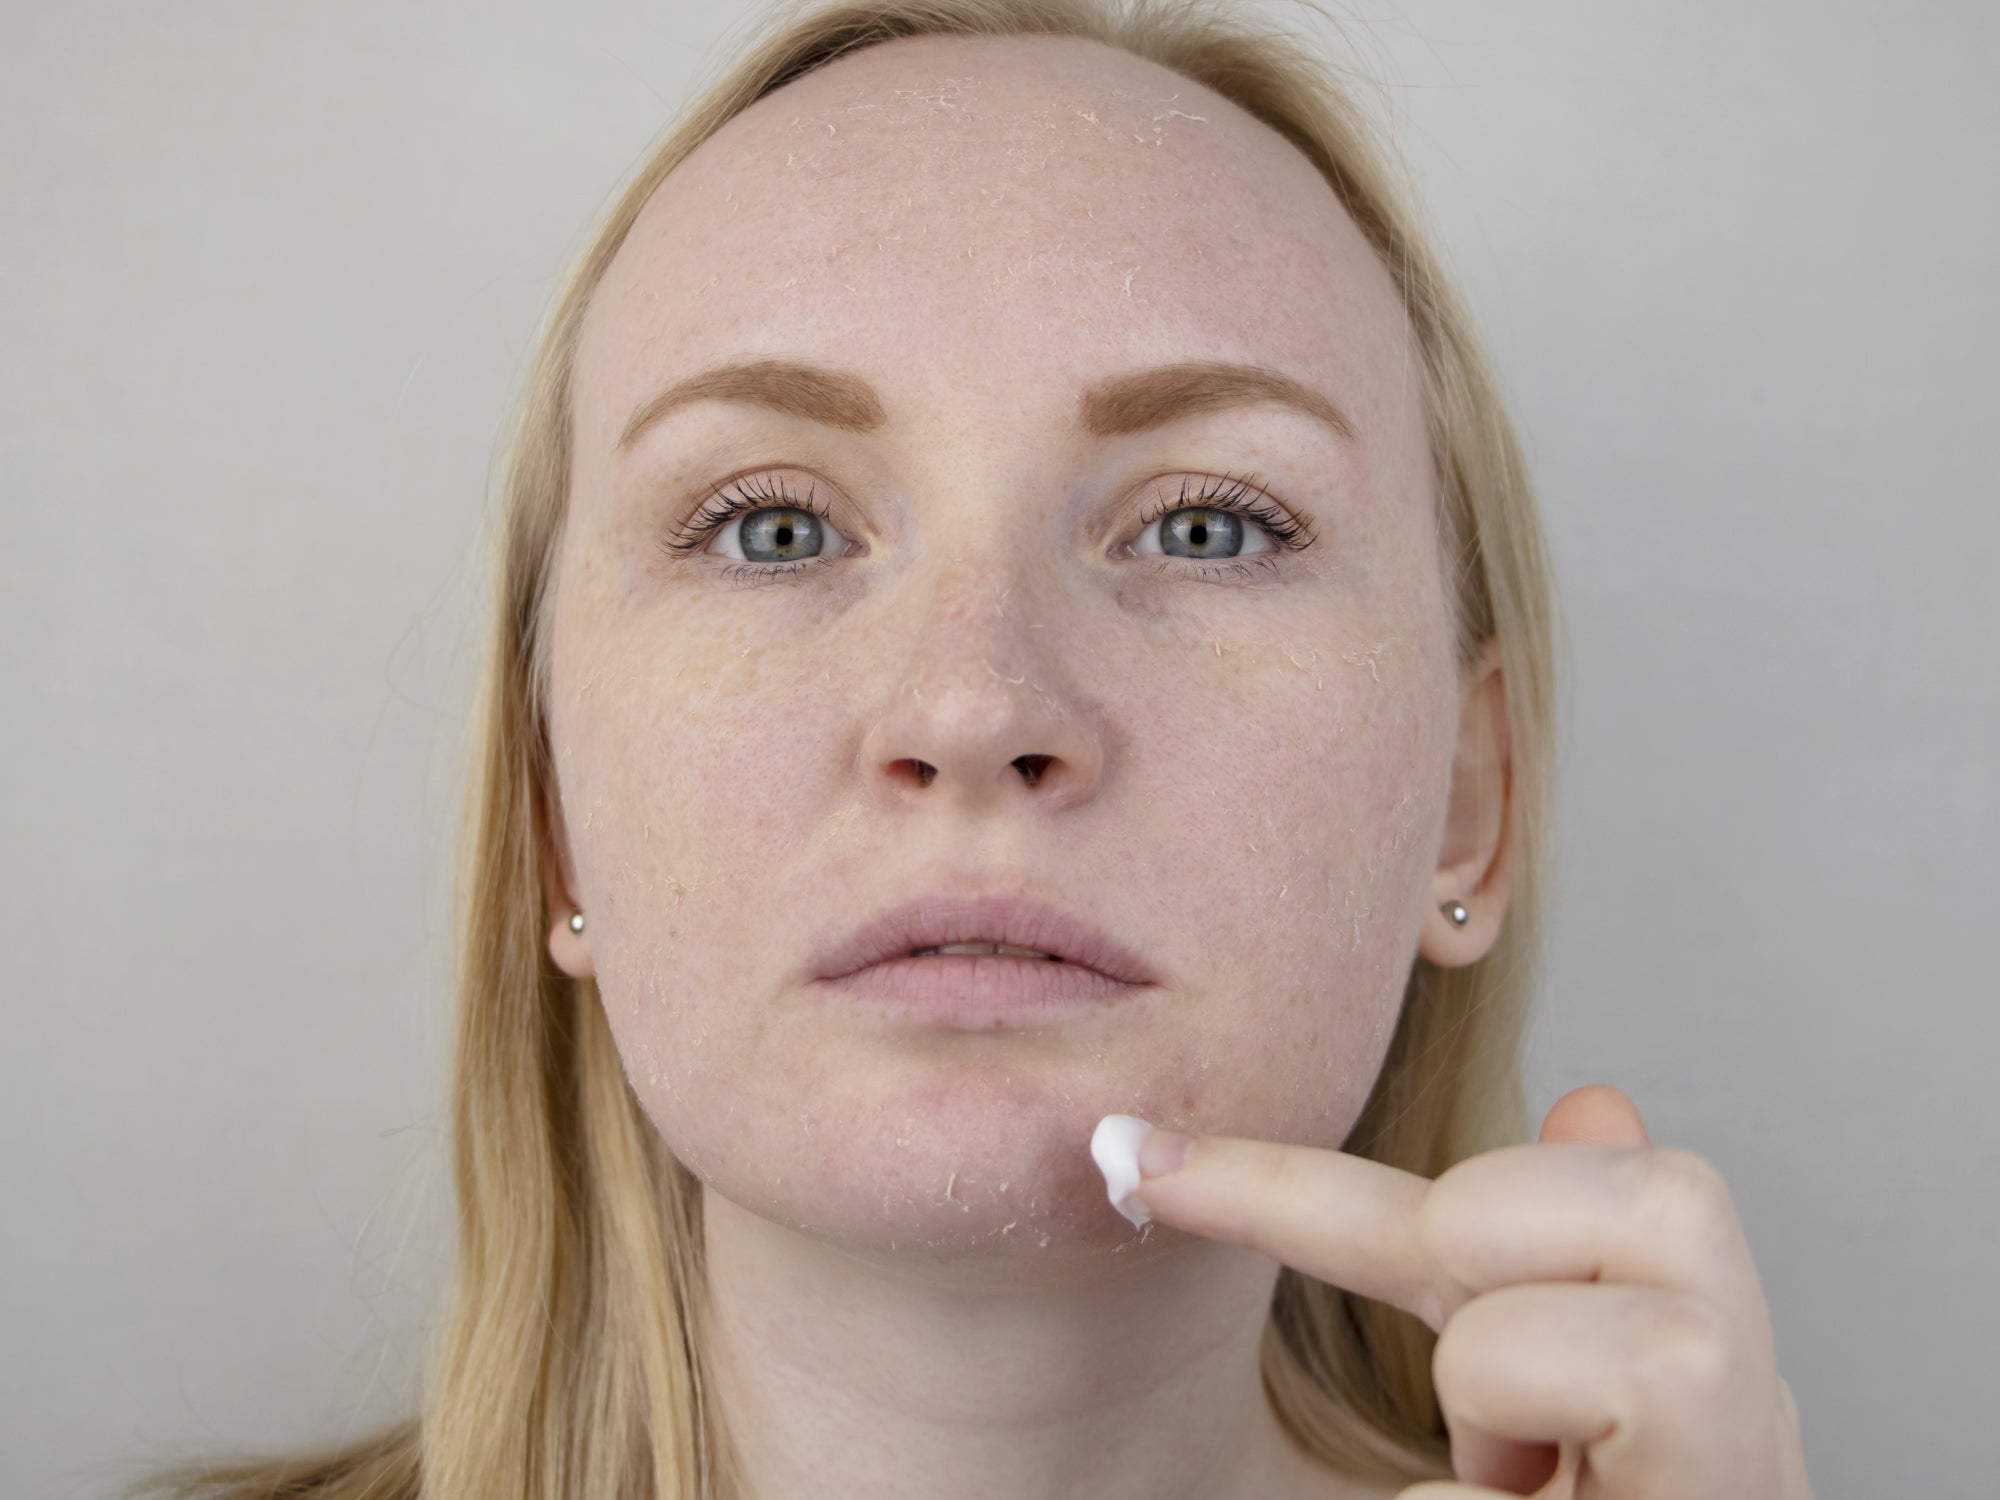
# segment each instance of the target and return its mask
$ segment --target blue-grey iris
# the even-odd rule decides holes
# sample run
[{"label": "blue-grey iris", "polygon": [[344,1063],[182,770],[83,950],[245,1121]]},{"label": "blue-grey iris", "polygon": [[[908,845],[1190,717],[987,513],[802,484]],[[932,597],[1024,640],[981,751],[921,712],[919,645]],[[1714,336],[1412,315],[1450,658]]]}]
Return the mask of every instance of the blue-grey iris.
[{"label": "blue-grey iris", "polygon": [[[739,529],[745,560],[751,562],[787,562],[816,556],[821,550],[823,533],[820,518],[808,511],[786,507],[775,507],[759,510],[742,518]],[[758,555],[758,549],[768,549],[768,555]]]},{"label": "blue-grey iris", "polygon": [[[1161,549],[1166,555],[1204,558],[1233,557],[1240,553],[1243,536],[1242,519],[1227,511],[1207,508],[1190,507],[1167,514],[1160,522]],[[1212,545],[1225,549],[1216,551],[1176,550],[1181,548],[1202,549]]]}]

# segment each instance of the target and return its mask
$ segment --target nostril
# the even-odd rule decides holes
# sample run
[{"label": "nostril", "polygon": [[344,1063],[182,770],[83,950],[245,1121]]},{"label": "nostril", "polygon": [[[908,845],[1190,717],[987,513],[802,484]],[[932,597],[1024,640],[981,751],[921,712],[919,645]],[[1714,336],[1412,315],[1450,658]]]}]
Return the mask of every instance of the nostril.
[{"label": "nostril", "polygon": [[1046,755],[1030,755],[1018,758],[1014,763],[1021,771],[1030,786],[1036,785],[1053,757]]}]

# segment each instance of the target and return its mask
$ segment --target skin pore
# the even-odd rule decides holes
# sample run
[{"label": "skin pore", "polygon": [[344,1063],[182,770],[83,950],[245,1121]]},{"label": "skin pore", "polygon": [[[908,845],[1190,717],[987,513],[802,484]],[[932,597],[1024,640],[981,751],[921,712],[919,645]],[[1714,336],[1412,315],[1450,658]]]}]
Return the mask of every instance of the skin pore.
[{"label": "skin pore", "polygon": [[[1488,950],[1503,911],[1504,712],[1493,662],[1462,678],[1451,657],[1415,357],[1395,288],[1328,186],[1283,138],[1198,84],[1108,47],[1066,38],[924,38],[867,47],[762,99],[701,146],[656,190],[589,306],[575,372],[572,486],[553,595],[550,713],[559,848],[548,862],[555,961],[597,982],[630,1082],[665,1142],[701,1180],[726,1410],[753,1497],[1288,1497],[1390,1494],[1345,1483],[1292,1446],[1261,1393],[1257,1355],[1277,1261],[1116,1214],[1086,1148],[1101,1115],[1133,1112],[1166,1127],[1334,1148],[1344,1143],[1381,1065],[1413,958],[1463,965]],[[938,889],[1032,895],[1108,932],[1148,961],[1160,982],[1061,1026],[974,1031],[881,1020],[812,985],[825,948],[892,904]],[[1188,361],[1254,364],[1322,395],[1353,430],[1281,402],[1194,405],[1130,432],[1136,405],[1085,399],[1106,378]],[[830,423],[747,399],[743,382],[715,382],[621,443],[636,414],[678,381],[743,360],[798,361],[843,372],[833,389],[785,383]],[[1245,515],[1238,545],[1165,551],[1174,512],[1223,481],[1313,537],[1300,551]],[[756,577],[785,535],[822,541],[797,572]],[[677,552],[718,491],[747,509]],[[1474,910],[1463,930],[1436,910],[1453,898]]]}]

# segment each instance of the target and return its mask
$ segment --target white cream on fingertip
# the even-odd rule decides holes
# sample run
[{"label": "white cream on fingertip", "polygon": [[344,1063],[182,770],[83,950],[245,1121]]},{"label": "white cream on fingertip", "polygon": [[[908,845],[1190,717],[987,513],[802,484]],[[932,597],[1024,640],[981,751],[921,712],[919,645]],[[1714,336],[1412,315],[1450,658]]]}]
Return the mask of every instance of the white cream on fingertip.
[{"label": "white cream on fingertip", "polygon": [[1124,1200],[1137,1189],[1141,1180],[1137,1159],[1140,1143],[1153,1128],[1150,1123],[1138,1117],[1121,1114],[1111,1114],[1102,1118],[1095,1129],[1090,1144],[1091,1155],[1106,1182],[1108,1198],[1115,1209],[1137,1227],[1150,1223],[1150,1216],[1142,1205],[1126,1206]]}]

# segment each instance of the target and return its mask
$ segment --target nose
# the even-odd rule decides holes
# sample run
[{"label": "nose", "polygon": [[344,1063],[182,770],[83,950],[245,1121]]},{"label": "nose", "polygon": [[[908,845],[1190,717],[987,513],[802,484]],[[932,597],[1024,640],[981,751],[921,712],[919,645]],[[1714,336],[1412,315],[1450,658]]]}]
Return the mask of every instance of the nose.
[{"label": "nose", "polygon": [[1104,728],[1096,706],[1079,683],[1079,645],[1052,604],[1048,581],[1031,585],[1019,573],[991,567],[957,570],[940,580],[900,653],[901,668],[886,681],[883,709],[862,743],[862,766],[878,796],[903,805],[918,797],[972,815],[1020,804],[1047,813],[1076,806],[1094,795],[1105,767]]}]

